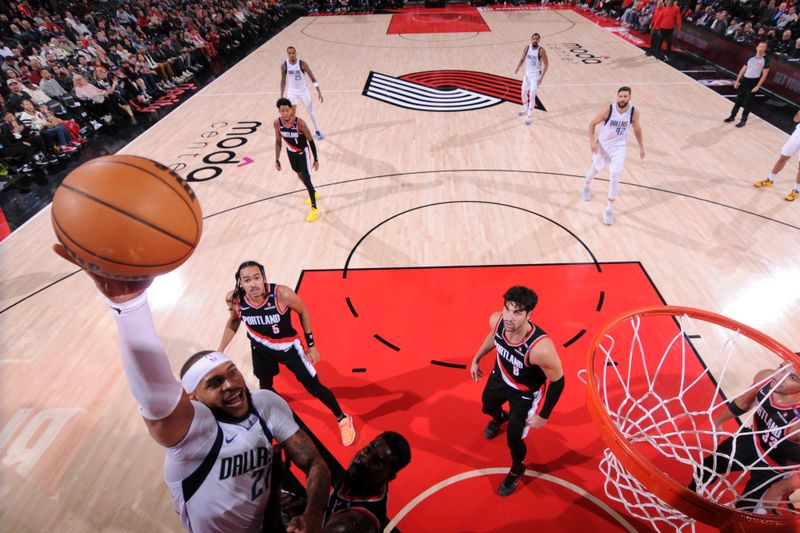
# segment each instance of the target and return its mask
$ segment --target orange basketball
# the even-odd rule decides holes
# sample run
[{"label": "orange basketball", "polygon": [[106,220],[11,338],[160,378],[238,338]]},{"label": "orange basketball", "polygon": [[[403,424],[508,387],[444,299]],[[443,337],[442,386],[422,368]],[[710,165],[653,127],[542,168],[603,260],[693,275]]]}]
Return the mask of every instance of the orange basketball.
[{"label": "orange basketball", "polygon": [[52,207],[52,222],[57,237],[73,257],[83,268],[112,278],[134,280],[159,275],[175,269],[188,259],[199,242],[202,231],[202,214],[198,200],[186,181],[165,166],[145,158],[127,155],[116,155],[96,158],[80,166],[69,174],[55,192]]}]

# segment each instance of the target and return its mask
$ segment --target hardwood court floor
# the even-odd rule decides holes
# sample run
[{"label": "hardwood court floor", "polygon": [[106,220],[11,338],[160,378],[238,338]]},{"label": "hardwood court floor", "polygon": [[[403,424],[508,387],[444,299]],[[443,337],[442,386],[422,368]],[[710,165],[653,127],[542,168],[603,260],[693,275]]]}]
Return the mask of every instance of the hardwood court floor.
[{"label": "hardwood court floor", "polygon": [[[194,350],[217,346],[226,317],[223,296],[232,287],[234,267],[247,258],[265,262],[270,279],[295,287],[304,269],[531,264],[588,262],[593,257],[602,262],[639,261],[667,303],[711,309],[755,326],[795,349],[800,345],[796,318],[800,313],[800,206],[782,200],[792,184],[797,162],[791,162],[772,190],[754,190],[752,182],[765,176],[788,136],[754,116],[743,130],[722,123],[731,103],[571,11],[483,12],[491,33],[386,35],[390,16],[301,18],[130,144],[123,152],[150,157],[166,164],[184,164],[179,173],[210,179],[193,183],[206,217],[203,239],[193,258],[179,270],[156,281],[150,297],[155,320],[175,369]],[[54,239],[47,210],[16,231],[0,248],[0,321],[3,400],[0,412],[0,529],[7,531],[179,531],[162,475],[163,452],[149,440],[122,374],[112,317],[88,280],[48,250]],[[538,95],[548,112],[536,112],[534,126],[523,127],[516,105],[502,102],[479,110],[438,114],[403,108],[361,95],[371,71],[393,77],[429,70],[463,70],[515,78],[514,69],[531,32],[540,32],[552,64]],[[279,88],[279,67],[287,45],[295,45],[321,82],[325,103],[316,103],[326,140],[319,142],[320,171],[315,177],[323,216],[313,224],[305,223],[305,192],[290,171],[275,172],[272,122]],[[632,138],[612,227],[602,224],[607,181],[595,180],[593,201],[581,202],[580,190],[590,159],[586,129],[590,119],[613,99],[620,84],[633,87],[633,104],[641,111],[647,157],[640,161]],[[336,338],[320,339],[323,362],[320,371],[335,391],[349,380],[324,353]],[[451,333],[445,306],[438,322],[419,325],[426,342],[436,342]],[[242,332],[229,347],[249,377],[251,369]],[[320,436],[344,464],[353,452],[341,449],[331,428]],[[586,65],[572,51],[578,45],[602,61]],[[477,347],[487,332],[455,329]],[[329,427],[324,414],[309,413],[319,427]],[[572,394],[584,394],[576,378],[570,375]],[[389,511],[396,513],[407,501],[393,500]],[[409,216],[382,222],[406,210]],[[393,305],[390,292],[382,304]],[[478,295],[484,301],[501,295]],[[367,436],[380,428],[366,426]]]}]

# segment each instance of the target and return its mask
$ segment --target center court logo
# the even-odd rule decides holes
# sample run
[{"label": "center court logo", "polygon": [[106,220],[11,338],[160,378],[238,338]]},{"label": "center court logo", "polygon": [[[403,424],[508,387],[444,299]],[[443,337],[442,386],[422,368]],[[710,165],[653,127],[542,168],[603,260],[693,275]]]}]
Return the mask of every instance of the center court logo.
[{"label": "center court logo", "polygon": [[[521,105],[521,81],[492,74],[473,71],[451,70],[438,70],[413,73],[397,77],[375,72],[370,73],[362,91],[362,95],[402,108],[431,112],[456,112],[483,109],[506,102]],[[546,110],[537,96],[535,109]]]},{"label": "center court logo", "polygon": [[597,55],[592,53],[580,43],[558,43],[550,46],[550,48],[563,60],[573,63],[581,63],[590,65],[595,64],[599,64],[610,57],[603,55]]}]

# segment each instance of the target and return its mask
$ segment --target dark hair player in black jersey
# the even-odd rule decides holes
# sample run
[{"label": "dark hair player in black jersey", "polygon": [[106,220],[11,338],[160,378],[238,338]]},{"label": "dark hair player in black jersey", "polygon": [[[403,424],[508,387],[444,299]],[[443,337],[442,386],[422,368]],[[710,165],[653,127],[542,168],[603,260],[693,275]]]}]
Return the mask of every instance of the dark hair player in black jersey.
[{"label": "dark hair player in black jersey", "polygon": [[[317,149],[311,132],[304,121],[295,115],[294,107],[288,98],[280,98],[276,103],[281,117],[274,120],[276,165],[276,170],[281,171],[280,155],[282,143],[286,141],[287,153],[291,167],[296,173],[308,191],[309,197],[306,204],[311,206],[311,210],[306,218],[307,222],[312,222],[321,216],[316,203],[318,196],[311,181],[310,168],[317,172],[319,168]],[[309,156],[313,156],[313,162]]]},{"label": "dark hair player in black jersey", "polygon": [[714,453],[705,458],[702,472],[695,472],[695,479],[689,487],[697,491],[697,480],[706,485],[713,482],[718,473],[742,470],[743,465],[750,469],[749,478],[735,507],[758,512],[759,508],[774,512],[780,505],[788,503],[788,496],[800,487],[800,369],[788,364],[778,372],[768,369],[758,372],[754,377],[752,387],[728,403],[726,408],[715,417],[714,422],[718,432],[722,430],[723,424],[735,416],[741,416],[755,408],[752,420],[752,428],[746,428],[719,443]]},{"label": "dark hair player in black jersey", "polygon": [[382,533],[390,522],[387,514],[389,482],[396,478],[398,472],[410,463],[411,457],[410,445],[405,438],[397,432],[387,431],[380,434],[354,456],[341,481],[336,485],[329,499],[324,529],[325,533]]},{"label": "dark hair player in black jersey", "polygon": [[[245,323],[252,354],[253,369],[262,389],[272,390],[273,379],[279,370],[278,364],[282,363],[292,372],[309,393],[321,401],[337,418],[343,444],[347,447],[354,442],[356,434],[351,416],[344,413],[332,392],[321,383],[314,366],[321,359],[313,337],[308,309],[296,293],[287,286],[267,282],[264,266],[254,261],[248,261],[241,264],[235,274],[236,288],[225,296],[230,313],[218,350],[223,351],[234,337],[241,323]],[[298,314],[304,334],[307,349],[305,349],[292,322],[291,310]]]},{"label": "dark hair player in black jersey", "polygon": [[[503,497],[515,492],[518,480],[525,471],[524,461],[527,450],[524,440],[530,428],[539,429],[545,425],[563,390],[565,381],[560,359],[553,343],[546,333],[530,320],[532,312],[538,301],[536,293],[525,286],[513,286],[504,295],[504,311],[493,313],[490,318],[491,330],[472,360],[470,371],[473,379],[478,382],[483,375],[479,365],[480,360],[494,348],[497,354],[493,370],[487,382],[482,396],[483,412],[492,417],[484,430],[484,436],[488,439],[494,438],[499,432],[500,424],[509,421],[507,442],[511,452],[512,464],[510,471],[499,487],[498,492]],[[549,382],[541,410],[536,415],[536,410],[542,396],[541,389],[545,382]],[[502,405],[509,402],[509,412],[503,411]]]}]

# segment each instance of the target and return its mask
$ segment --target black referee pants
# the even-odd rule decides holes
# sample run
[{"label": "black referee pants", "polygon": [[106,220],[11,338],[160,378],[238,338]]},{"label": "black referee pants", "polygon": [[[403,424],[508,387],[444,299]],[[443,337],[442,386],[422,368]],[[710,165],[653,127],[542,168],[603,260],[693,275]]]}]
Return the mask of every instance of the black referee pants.
[{"label": "black referee pants", "polygon": [[746,121],[750,112],[755,94],[752,90],[757,85],[760,78],[751,78],[743,77],[740,84],[734,106],[731,112],[731,118],[735,117],[741,107],[743,111],[741,120]]}]

